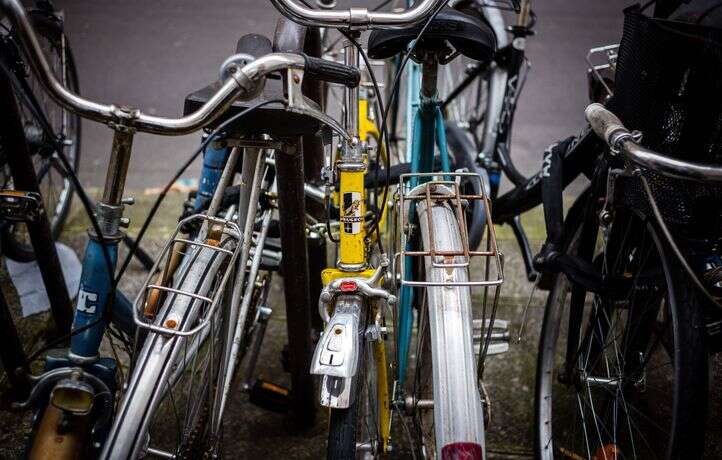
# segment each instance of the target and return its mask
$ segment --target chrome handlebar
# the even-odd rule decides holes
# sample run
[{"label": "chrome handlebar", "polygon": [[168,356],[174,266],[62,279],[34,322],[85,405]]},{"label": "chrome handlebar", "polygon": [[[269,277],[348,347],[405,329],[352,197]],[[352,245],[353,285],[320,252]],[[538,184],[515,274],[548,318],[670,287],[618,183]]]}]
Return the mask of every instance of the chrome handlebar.
[{"label": "chrome handlebar", "polygon": [[340,28],[367,29],[389,29],[411,27],[427,19],[434,11],[449,0],[420,0],[410,9],[400,12],[372,12],[365,8],[351,8],[345,11],[337,10],[316,10],[299,4],[294,0],[270,0],[276,9],[289,19],[297,23],[308,26]]},{"label": "chrome handlebar", "polygon": [[265,74],[291,68],[303,69],[305,65],[304,56],[288,53],[276,53],[260,57],[231,75],[205,104],[196,111],[184,117],[172,118],[154,116],[143,113],[139,110],[92,101],[75,94],[58,81],[48,63],[40,45],[36,34],[19,0],[0,0],[0,9],[6,14],[12,25],[14,32],[19,39],[21,47],[42,86],[57,103],[82,117],[104,123],[125,125],[139,131],[163,135],[179,135],[191,133],[206,126],[216,119],[234,100],[254,97],[263,87]]},{"label": "chrome handlebar", "polygon": [[595,133],[608,144],[612,152],[621,152],[627,160],[636,164],[672,178],[705,182],[722,182],[722,167],[715,165],[683,161],[660,154],[644,147],[638,143],[639,137],[638,133],[630,132],[615,115],[599,103],[589,104],[585,111],[585,116]]}]

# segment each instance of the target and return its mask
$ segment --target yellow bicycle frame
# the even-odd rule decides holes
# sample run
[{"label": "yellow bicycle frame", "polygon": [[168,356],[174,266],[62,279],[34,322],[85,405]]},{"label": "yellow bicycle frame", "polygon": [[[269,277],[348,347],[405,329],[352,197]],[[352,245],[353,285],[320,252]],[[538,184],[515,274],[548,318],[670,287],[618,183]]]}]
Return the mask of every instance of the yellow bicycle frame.
[{"label": "yellow bicycle frame", "polygon": [[[339,179],[339,193],[336,199],[340,207],[339,255],[336,268],[328,268],[322,271],[322,281],[325,285],[340,277],[348,276],[350,272],[359,277],[370,277],[374,270],[368,267],[367,231],[365,226],[366,204],[367,195],[364,182],[369,159],[364,155],[362,165],[337,164]],[[382,339],[373,343],[374,360],[376,364],[378,412],[378,424],[383,452],[387,452],[389,447],[391,413],[385,344]],[[359,100],[359,138],[363,140],[374,140],[380,151],[380,158],[385,159],[386,152],[380,139],[380,132],[373,119],[373,114],[370,110],[368,98],[362,90]],[[384,212],[379,223],[379,230],[386,230],[386,212]],[[371,313],[373,318],[378,312],[374,309]],[[353,267],[361,268],[361,271],[348,269]]]}]

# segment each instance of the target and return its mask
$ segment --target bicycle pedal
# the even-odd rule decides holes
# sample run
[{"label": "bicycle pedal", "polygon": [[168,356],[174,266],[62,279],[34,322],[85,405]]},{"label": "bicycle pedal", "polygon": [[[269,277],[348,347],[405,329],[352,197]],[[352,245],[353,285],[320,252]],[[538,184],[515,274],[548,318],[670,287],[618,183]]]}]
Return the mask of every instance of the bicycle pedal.
[{"label": "bicycle pedal", "polygon": [[252,404],[270,411],[278,413],[287,413],[290,407],[290,389],[258,378],[249,390],[249,400]]},{"label": "bicycle pedal", "polygon": [[[487,356],[495,355],[504,353],[508,351],[510,338],[509,330],[509,322],[506,320],[495,319],[491,327],[492,328],[490,341],[487,352]],[[473,337],[475,354],[478,355],[491,323],[487,320],[475,319],[473,322]],[[483,326],[483,332],[484,336],[482,338],[482,324]]]}]

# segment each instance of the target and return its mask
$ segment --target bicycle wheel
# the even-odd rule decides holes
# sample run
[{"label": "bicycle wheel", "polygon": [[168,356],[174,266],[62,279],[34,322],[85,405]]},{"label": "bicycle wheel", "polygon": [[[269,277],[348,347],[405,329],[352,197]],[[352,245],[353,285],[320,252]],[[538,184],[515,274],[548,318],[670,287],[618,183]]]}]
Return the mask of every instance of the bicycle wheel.
[{"label": "bicycle wheel", "polygon": [[378,457],[381,449],[381,441],[379,421],[380,403],[378,396],[378,385],[377,364],[373,348],[375,343],[362,338],[360,343],[362,354],[359,358],[360,365],[352,383],[355,388],[355,396],[349,407],[345,409],[331,409],[330,414],[327,452],[327,460],[369,459]]},{"label": "bicycle wheel", "polygon": [[[231,295],[232,283],[228,283],[218,306],[208,319],[209,324],[194,335],[184,337],[150,333],[145,340],[137,357],[111,431],[104,447],[103,458],[134,458],[159,451],[169,453],[178,458],[197,458],[216,455],[220,448],[222,426],[217,414],[225,369],[224,352],[229,326],[228,316],[230,312],[227,303]],[[176,277],[175,290],[193,293],[197,296],[210,297],[217,287],[228,260],[222,253],[202,247],[188,253]],[[189,330],[197,326],[202,318],[207,317],[209,305],[196,297],[171,294],[165,301],[154,324],[167,325],[169,320],[175,321],[179,330]],[[233,249],[227,240],[220,244],[227,249]]]},{"label": "bicycle wheel", "polygon": [[414,426],[416,430],[416,435],[419,440],[424,458],[435,458],[436,454],[435,429],[433,411],[418,404],[419,401],[433,401],[433,369],[428,310],[428,306],[425,300],[419,318],[418,334],[416,352],[416,360],[411,394],[413,398],[411,402],[415,405],[414,418]]},{"label": "bicycle wheel", "polygon": [[[470,459],[482,459],[484,439],[484,422],[482,401],[477,378],[477,365],[473,342],[473,325],[471,292],[468,286],[451,285],[443,286],[436,285],[424,288],[421,305],[417,344],[417,354],[411,391],[411,404],[416,432],[423,455],[427,458],[457,458],[458,454]],[[448,203],[434,203],[431,208],[426,208],[425,202],[421,201],[416,204],[423,251],[430,251],[432,247],[441,252],[462,252],[461,230],[454,211]],[[422,279],[432,283],[463,283],[469,281],[468,267],[446,268],[444,264],[461,264],[463,257],[457,256],[452,260],[431,260],[431,256],[425,256]],[[427,213],[431,214],[431,230]]]},{"label": "bicycle wheel", "polygon": [[[461,90],[461,84],[471,75],[477,72],[477,67],[483,64],[463,56],[458,56],[450,62],[440,67],[438,80],[439,98],[446,103],[445,116],[448,125],[452,125],[463,130],[473,144],[476,151],[475,157],[479,153],[483,140],[484,119],[488,96],[488,84],[489,72],[485,70],[479,74]],[[473,2],[459,1],[454,4],[454,8],[471,16],[478,17],[483,15]]]},{"label": "bicycle wheel", "polygon": [[[596,459],[639,458],[700,458],[702,454],[707,398],[707,365],[702,308],[690,283],[675,261],[669,258],[653,224],[629,210],[618,209],[611,229],[601,245],[592,246],[601,248],[591,260],[601,268],[606,279],[619,280],[620,287],[603,295],[585,294],[582,288],[573,287],[565,275],[558,275],[548,298],[539,349],[537,374],[535,443],[538,458],[592,458]],[[571,225],[575,229],[566,249],[567,254],[584,254],[581,225]]]},{"label": "bicycle wheel", "polygon": [[[17,94],[27,141],[33,159],[44,206],[49,218],[53,238],[57,239],[61,233],[70,208],[74,192],[74,187],[58,157],[56,142],[63,146],[63,152],[76,173],[80,157],[81,127],[80,117],[59,106],[51,100],[35,77],[31,74],[23,81],[26,85],[24,90],[31,94]],[[79,93],[78,79],[72,52],[60,25],[56,22],[50,21],[44,12],[31,15],[32,21],[47,59],[59,80],[75,93]],[[34,253],[24,223],[5,223],[2,228],[2,248],[5,255],[14,260],[24,262],[34,260]],[[3,161],[2,176],[2,188],[13,188],[10,171]],[[53,132],[49,133],[44,129],[36,109],[40,110]],[[0,156],[7,154],[0,145]],[[32,103],[37,101],[37,107]]]}]

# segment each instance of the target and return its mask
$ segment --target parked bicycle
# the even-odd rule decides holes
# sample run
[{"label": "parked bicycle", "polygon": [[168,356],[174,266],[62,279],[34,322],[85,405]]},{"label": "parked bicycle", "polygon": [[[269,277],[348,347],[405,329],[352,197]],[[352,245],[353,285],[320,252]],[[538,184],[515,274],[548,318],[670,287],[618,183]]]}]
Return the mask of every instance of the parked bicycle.
[{"label": "parked bicycle", "polygon": [[[74,193],[74,187],[56,153],[60,148],[76,173],[80,159],[81,128],[80,117],[58,105],[45,94],[36,78],[30,72],[21,54],[12,30],[0,22],[4,30],[0,37],[3,71],[10,76],[19,101],[24,132],[34,163],[44,207],[47,211],[53,238],[58,239],[69,211]],[[55,76],[74,92],[79,93],[78,78],[69,41],[63,30],[64,17],[49,0],[37,1],[34,8],[28,11],[29,18],[38,33],[39,43]],[[2,249],[5,256],[17,261],[27,262],[35,258],[24,223],[5,220],[2,225]],[[0,158],[2,165],[1,189],[14,189],[12,175],[5,159]],[[5,145],[1,154],[8,155],[11,150]]]},{"label": "parked bicycle", "polygon": [[[55,77],[40,47],[36,33],[19,1],[7,0],[1,3],[28,61],[48,94],[66,109],[91,120],[107,124],[115,132],[103,197],[97,204],[83,261],[83,268],[69,349],[49,351],[45,372],[32,378],[33,386],[29,398],[18,406],[36,410],[28,457],[74,458],[78,454],[108,458],[134,458],[145,455],[168,456],[216,455],[221,447],[224,409],[238,363],[262,328],[268,312],[264,304],[270,281],[269,266],[261,270],[261,263],[273,265],[274,253],[265,251],[265,242],[277,202],[281,208],[294,201],[277,182],[303,184],[303,177],[287,177],[283,174],[299,175],[292,144],[278,142],[244,129],[247,116],[263,106],[276,104],[316,130],[319,122],[337,126],[304,97],[301,88],[304,72],[311,78],[346,83],[359,80],[357,70],[300,54],[272,53],[255,58],[244,47],[223,65],[220,84],[208,90],[207,98],[181,118],[152,117],[136,109],[90,101],[74,93]],[[207,136],[196,154],[217,142],[207,156],[214,156],[221,168],[203,168],[209,187],[197,196],[196,212],[182,220],[160,255],[133,304],[116,287],[128,262],[127,258],[116,275],[118,245],[128,221],[122,217],[124,207],[133,203],[122,195],[135,132],[171,135],[190,133],[216,122],[214,131]],[[267,75],[278,72],[298,85],[272,99],[257,101],[239,111],[233,101],[247,101],[262,94]],[[114,357],[101,356],[100,345],[104,335],[110,333],[130,348],[134,345],[124,337],[135,337],[135,350],[129,349],[132,360],[126,377],[111,336]],[[233,191],[232,180],[240,162],[242,185]],[[310,323],[299,330],[310,341]],[[285,243],[294,244],[281,223]],[[150,223],[146,221],[139,238]]]},{"label": "parked bicycle", "polygon": [[[311,371],[321,376],[321,404],[331,408],[327,458],[375,457],[391,451],[389,426],[394,411],[415,422],[412,437],[421,452],[440,456],[466,449],[477,458],[482,455],[484,440],[484,412],[479,382],[486,354],[505,347],[502,322],[494,322],[496,291],[484,295],[487,319],[472,320],[470,287],[477,286],[494,290],[503,282],[501,255],[496,246],[492,225],[485,226],[484,250],[471,249],[466,222],[466,209],[480,209],[486,222],[491,223],[489,200],[479,174],[452,170],[445,137],[444,119],[436,93],[437,69],[459,53],[487,63],[495,53],[494,33],[484,19],[434,5],[430,18],[401,28],[390,27],[395,13],[364,12],[362,20],[344,12],[320,11],[280,0],[274,3],[285,15],[303,24],[342,28],[345,64],[358,68],[363,58],[370,81],[366,79],[365,92],[383,100],[370,61],[358,44],[353,21],[363,21],[363,27],[376,29],[369,38],[369,57],[390,58],[415,43],[405,57],[423,62],[423,72],[416,70],[419,109],[408,112],[415,123],[407,144],[410,163],[390,164],[392,154],[385,139],[387,114],[382,108],[374,113],[381,128],[365,130],[375,135],[359,138],[360,148],[341,140],[325,174],[330,203],[337,190],[339,207],[338,257],[336,267],[324,270],[324,287],[318,308],[327,325],[315,353]],[[368,121],[367,96],[360,99],[354,90],[345,90],[342,109],[346,130],[357,138]],[[383,277],[390,263],[383,244],[397,227],[402,240],[394,257],[392,277]],[[408,354],[411,344],[414,310],[418,310],[419,325],[415,361],[407,379]],[[398,182],[398,198],[391,217],[386,216],[386,191]],[[485,260],[486,270],[482,278],[472,278],[469,268],[476,258]],[[388,236],[379,231],[382,221],[395,219]],[[393,323],[394,353],[388,355],[386,342]],[[402,287],[398,307],[395,294],[397,275]],[[386,82],[393,94],[400,75]],[[461,184],[473,183],[472,192],[462,191]],[[437,165],[434,159],[437,145],[440,152]],[[413,8],[430,8],[425,1]],[[474,353],[474,335],[480,351]]]},{"label": "parked bicycle", "polygon": [[606,107],[592,103],[584,113],[595,133],[603,140],[602,149],[590,156],[594,168],[589,189],[572,206],[562,226],[559,178],[559,157],[551,151],[546,160],[550,171],[544,209],[558,209],[559,214],[548,216],[548,240],[535,262],[541,271],[556,273],[547,302],[538,356],[536,410],[536,455],[543,458],[713,458],[720,455],[715,440],[705,443],[709,384],[708,355],[719,348],[720,295],[719,288],[719,243],[722,217],[719,156],[719,104],[706,104],[706,100],[719,100],[722,34],[718,28],[645,16],[639,6],[626,9],[624,33],[618,52],[613,54],[610,64],[612,78],[605,83],[610,97]]}]

